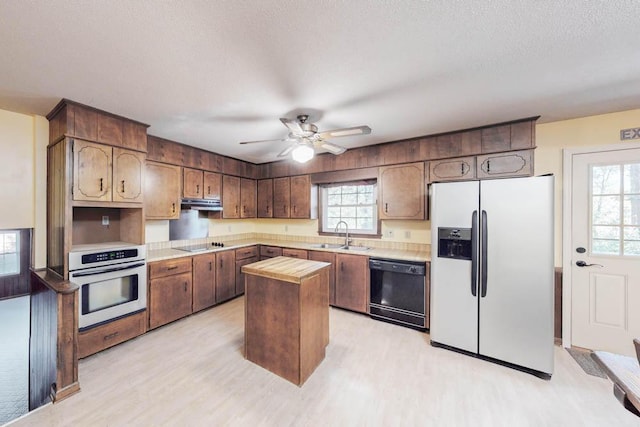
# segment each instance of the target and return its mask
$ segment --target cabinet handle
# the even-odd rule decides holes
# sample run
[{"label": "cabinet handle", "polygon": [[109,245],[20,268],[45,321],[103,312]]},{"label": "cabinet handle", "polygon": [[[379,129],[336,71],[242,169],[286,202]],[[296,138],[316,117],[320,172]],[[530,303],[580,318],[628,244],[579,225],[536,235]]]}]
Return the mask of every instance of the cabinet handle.
[{"label": "cabinet handle", "polygon": [[212,262],[209,262],[209,271],[213,270],[212,269]]},{"label": "cabinet handle", "polygon": [[385,213],[389,212],[388,211],[388,203],[385,203]]},{"label": "cabinet handle", "polygon": [[104,336],[103,339],[105,341],[107,341],[118,336],[119,334],[119,332],[115,332]]},{"label": "cabinet handle", "polygon": [[267,204],[266,208],[266,212],[269,213],[270,208],[268,204]]},{"label": "cabinet handle", "polygon": [[293,208],[293,213],[296,213],[296,205],[294,205]]},{"label": "cabinet handle", "polygon": [[490,160],[487,160],[487,173],[491,172],[490,171]]},{"label": "cabinet handle", "polygon": [[222,270],[223,266],[223,259],[220,259],[220,267]]},{"label": "cabinet handle", "polygon": [[187,290],[187,282],[184,282],[184,291],[186,294]]},{"label": "cabinet handle", "polygon": [[246,206],[243,206],[242,208],[243,214],[246,214]]},{"label": "cabinet handle", "polygon": [[200,192],[199,188],[199,184],[197,184],[196,187],[196,193],[199,193]]},{"label": "cabinet handle", "polygon": [[464,174],[464,164],[465,163],[461,162],[461,176],[465,175]]},{"label": "cabinet handle", "polygon": [[211,188],[210,184],[207,188],[207,194],[210,195],[211,193]]},{"label": "cabinet handle", "polygon": [[100,183],[99,181],[100,186],[100,190],[102,193],[103,189],[103,178],[100,178]]},{"label": "cabinet handle", "polygon": [[121,192],[124,193],[125,193],[125,180],[122,180],[121,183],[122,188]]},{"label": "cabinet handle", "polygon": [[238,214],[238,205],[235,205],[235,213]]},{"label": "cabinet handle", "polygon": [[172,213],[175,213],[176,211],[176,204],[174,203],[172,203]]},{"label": "cabinet handle", "polygon": [[167,269],[168,271],[177,269],[179,267],[177,266],[171,266],[173,267],[168,267]]},{"label": "cabinet handle", "polygon": [[345,269],[343,267],[344,263],[342,261],[340,264],[340,270],[341,272]]}]

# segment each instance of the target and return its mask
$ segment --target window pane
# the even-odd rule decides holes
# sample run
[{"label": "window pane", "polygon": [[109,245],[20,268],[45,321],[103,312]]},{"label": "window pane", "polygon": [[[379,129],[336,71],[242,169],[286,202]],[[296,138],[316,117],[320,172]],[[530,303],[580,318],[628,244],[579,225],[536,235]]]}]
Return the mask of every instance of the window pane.
[{"label": "window pane", "polygon": [[640,195],[633,195],[631,196],[625,196],[624,203],[624,225],[640,225]]},{"label": "window pane", "polygon": [[18,232],[12,231],[10,232],[4,232],[0,233],[0,276],[20,274],[20,262],[19,245]]},{"label": "window pane", "polygon": [[364,217],[372,218],[372,212],[373,208],[371,206],[367,206],[365,207],[358,207],[357,210],[357,215],[359,218]]},{"label": "window pane", "polygon": [[624,255],[631,256],[640,256],[640,241],[625,241],[624,244]]},{"label": "window pane", "polygon": [[342,207],[341,210],[341,215],[343,218],[348,217],[355,218],[356,214],[356,208],[354,207]]},{"label": "window pane", "polygon": [[593,239],[620,239],[620,227],[614,226],[593,226]]},{"label": "window pane", "polygon": [[640,241],[640,227],[625,227],[624,230],[624,239],[627,240],[636,240]]},{"label": "window pane", "polygon": [[356,193],[351,193],[347,194],[343,194],[342,199],[342,205],[353,205],[357,204],[358,196]]},{"label": "window pane", "polygon": [[329,195],[328,198],[328,205],[331,206],[337,206],[341,204],[341,195],[337,194],[339,195]]},{"label": "window pane", "polygon": [[621,165],[607,165],[605,166],[592,166],[592,192],[594,195],[603,194],[620,194],[620,175]]},{"label": "window pane", "polygon": [[618,240],[599,240],[593,239],[593,245],[592,252],[595,254],[616,255],[619,255],[620,251],[620,246]]},{"label": "window pane", "polygon": [[636,194],[640,193],[640,163],[633,164],[628,164],[624,166],[624,190],[625,194]]},{"label": "window pane", "polygon": [[620,196],[593,196],[593,204],[592,223],[595,225],[620,225]]},{"label": "window pane", "polygon": [[330,218],[340,218],[340,207],[329,207],[327,210],[327,216]]},{"label": "window pane", "polygon": [[327,189],[328,195],[340,195],[342,191],[342,187],[328,187]]},{"label": "window pane", "polygon": [[353,193],[357,193],[358,186],[343,186],[342,189],[342,194]]},{"label": "window pane", "polygon": [[372,204],[376,202],[373,199],[373,193],[361,193],[359,194],[358,195],[358,204]]},{"label": "window pane", "polygon": [[371,219],[372,218],[358,218],[357,220],[357,224],[359,229],[373,229],[373,223]]},{"label": "window pane", "polygon": [[328,218],[324,220],[326,221],[326,227],[331,230],[335,229],[336,226],[340,220],[340,218]]}]

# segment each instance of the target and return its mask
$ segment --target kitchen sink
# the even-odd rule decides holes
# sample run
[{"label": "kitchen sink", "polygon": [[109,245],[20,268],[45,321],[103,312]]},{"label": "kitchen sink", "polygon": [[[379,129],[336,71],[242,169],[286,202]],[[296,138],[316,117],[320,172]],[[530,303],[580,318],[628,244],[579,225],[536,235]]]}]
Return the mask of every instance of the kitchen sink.
[{"label": "kitchen sink", "polygon": [[348,246],[340,246],[339,250],[340,249],[354,251],[366,251],[371,249],[371,247],[361,246],[357,246],[352,245]]},{"label": "kitchen sink", "polygon": [[333,249],[339,249],[343,247],[345,245],[339,244],[332,244],[326,243],[322,243],[320,244],[311,244],[310,247],[313,248]]}]

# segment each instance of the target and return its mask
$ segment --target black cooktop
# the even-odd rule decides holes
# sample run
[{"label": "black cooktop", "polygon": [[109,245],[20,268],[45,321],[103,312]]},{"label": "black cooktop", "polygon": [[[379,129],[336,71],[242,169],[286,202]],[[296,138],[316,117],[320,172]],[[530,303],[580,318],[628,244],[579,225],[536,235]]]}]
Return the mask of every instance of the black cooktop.
[{"label": "black cooktop", "polygon": [[208,244],[200,244],[190,245],[178,247],[174,247],[174,249],[180,250],[188,252],[200,252],[212,249],[219,247],[224,247],[224,244],[220,242],[212,242]]}]

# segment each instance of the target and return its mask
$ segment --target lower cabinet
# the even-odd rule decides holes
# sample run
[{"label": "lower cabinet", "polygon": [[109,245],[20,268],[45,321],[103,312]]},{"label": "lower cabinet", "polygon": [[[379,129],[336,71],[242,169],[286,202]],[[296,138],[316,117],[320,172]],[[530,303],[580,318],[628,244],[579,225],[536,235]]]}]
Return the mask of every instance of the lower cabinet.
[{"label": "lower cabinet", "polygon": [[306,250],[301,249],[283,248],[282,251],[282,255],[288,257],[296,258],[301,259],[308,259],[308,251]]},{"label": "lower cabinet", "polygon": [[235,275],[235,295],[240,295],[244,293],[245,287],[245,274],[241,272],[242,266],[256,262],[259,260],[258,253],[258,246],[252,246],[252,247],[236,249],[235,254],[235,264],[236,268]]},{"label": "lower cabinet", "polygon": [[363,313],[368,313],[369,285],[369,279],[370,275],[369,266],[369,258],[365,256],[337,253],[336,255],[335,272],[335,306]]},{"label": "lower cabinet", "polygon": [[263,260],[269,258],[280,256],[282,256],[284,250],[280,247],[270,246],[261,245],[260,248],[260,260]]},{"label": "lower cabinet", "polygon": [[83,358],[133,338],[146,332],[147,312],[143,311],[96,327],[79,333],[78,336],[78,357]]},{"label": "lower cabinet", "polygon": [[192,311],[196,312],[212,306],[216,303],[216,297],[215,293],[216,287],[216,277],[215,273],[216,259],[215,253],[198,255],[193,257],[193,290]]},{"label": "lower cabinet", "polygon": [[215,284],[216,303],[223,302],[236,296],[236,275],[235,254],[235,250],[229,250],[216,253],[216,286]]},{"label": "lower cabinet", "polygon": [[192,313],[192,271],[191,258],[179,258],[165,261],[154,262],[149,264],[149,287],[148,292],[149,330],[171,322]]},{"label": "lower cabinet", "polygon": [[336,254],[331,252],[321,251],[308,251],[308,259],[316,261],[326,262],[331,264],[330,268],[329,277],[329,305],[336,305],[335,300],[335,276]]}]

